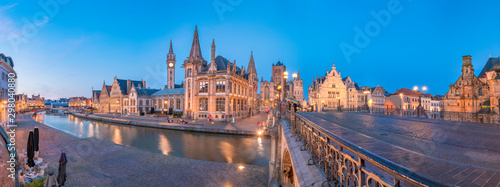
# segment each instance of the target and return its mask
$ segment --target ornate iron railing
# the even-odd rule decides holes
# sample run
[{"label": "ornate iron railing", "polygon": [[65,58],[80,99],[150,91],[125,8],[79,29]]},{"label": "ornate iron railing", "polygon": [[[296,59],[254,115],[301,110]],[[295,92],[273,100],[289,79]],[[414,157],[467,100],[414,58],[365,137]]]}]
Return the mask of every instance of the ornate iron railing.
[{"label": "ornate iron railing", "polygon": [[327,180],[322,185],[328,184],[330,186],[355,186],[359,187],[370,186],[380,187],[397,186],[452,186],[421,175],[367,151],[339,137],[319,126],[313,123],[302,116],[284,108],[283,114],[291,124],[292,134],[296,139],[295,141],[300,141],[304,144],[300,147],[301,151],[308,151],[312,157],[308,161],[308,165],[315,165],[320,168]]}]

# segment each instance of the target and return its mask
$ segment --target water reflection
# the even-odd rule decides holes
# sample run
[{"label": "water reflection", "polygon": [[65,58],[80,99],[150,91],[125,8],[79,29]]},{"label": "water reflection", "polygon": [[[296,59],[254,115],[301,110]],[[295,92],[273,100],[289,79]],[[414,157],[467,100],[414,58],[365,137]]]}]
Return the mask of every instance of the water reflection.
[{"label": "water reflection", "polygon": [[117,144],[121,144],[122,146],[122,138],[120,130],[120,128],[116,128],[114,129],[113,142]]},{"label": "water reflection", "polygon": [[270,153],[270,139],[265,137],[243,136],[198,133],[179,131],[174,131],[161,129],[130,126],[92,121],[66,115],[39,115],[40,121],[50,126],[81,138],[93,137],[118,144],[158,153],[180,157],[219,162],[260,165],[267,166],[269,161]]},{"label": "water reflection", "polygon": [[162,154],[167,155],[171,152],[171,146],[167,138],[164,134],[160,134],[159,139],[159,149],[161,150]]}]

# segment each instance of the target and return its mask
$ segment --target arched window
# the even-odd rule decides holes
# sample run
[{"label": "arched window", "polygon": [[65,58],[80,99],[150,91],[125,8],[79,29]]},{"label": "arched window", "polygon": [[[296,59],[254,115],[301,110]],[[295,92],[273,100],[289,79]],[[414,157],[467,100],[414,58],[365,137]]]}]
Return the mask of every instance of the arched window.
[{"label": "arched window", "polygon": [[208,98],[200,98],[200,101],[199,99],[200,107],[199,105],[200,109],[198,110],[203,111],[208,111]]},{"label": "arched window", "polygon": [[265,100],[269,100],[270,90],[268,86],[267,85],[264,89],[264,98]]},{"label": "arched window", "polygon": [[455,95],[458,96],[459,94],[459,89],[457,87],[455,90]]}]

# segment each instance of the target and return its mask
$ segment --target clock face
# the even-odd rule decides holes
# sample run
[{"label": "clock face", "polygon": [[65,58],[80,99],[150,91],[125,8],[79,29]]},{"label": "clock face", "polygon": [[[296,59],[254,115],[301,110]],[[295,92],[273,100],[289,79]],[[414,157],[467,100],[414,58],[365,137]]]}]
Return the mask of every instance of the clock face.
[{"label": "clock face", "polygon": [[173,63],[169,63],[169,67],[173,67],[175,65]]}]

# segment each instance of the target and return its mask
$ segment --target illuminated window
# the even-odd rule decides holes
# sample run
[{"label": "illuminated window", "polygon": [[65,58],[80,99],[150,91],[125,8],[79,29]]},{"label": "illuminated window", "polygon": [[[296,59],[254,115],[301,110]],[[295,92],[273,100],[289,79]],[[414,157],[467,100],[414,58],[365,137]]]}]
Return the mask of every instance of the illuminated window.
[{"label": "illuminated window", "polygon": [[225,111],[225,98],[217,98],[216,101],[216,111]]},{"label": "illuminated window", "polygon": [[225,83],[227,82],[223,81],[217,81],[216,84],[216,92],[225,92]]},{"label": "illuminated window", "polygon": [[198,83],[200,84],[200,90],[199,88],[200,91],[198,92],[203,93],[207,93],[208,91],[208,82],[202,82]]},{"label": "illuminated window", "polygon": [[208,111],[208,98],[200,98],[200,101],[199,99],[200,107],[199,105],[200,109],[198,110],[203,111]]}]

